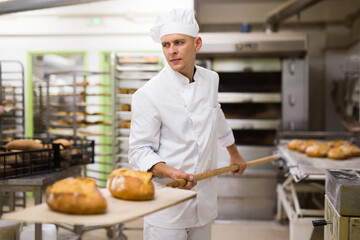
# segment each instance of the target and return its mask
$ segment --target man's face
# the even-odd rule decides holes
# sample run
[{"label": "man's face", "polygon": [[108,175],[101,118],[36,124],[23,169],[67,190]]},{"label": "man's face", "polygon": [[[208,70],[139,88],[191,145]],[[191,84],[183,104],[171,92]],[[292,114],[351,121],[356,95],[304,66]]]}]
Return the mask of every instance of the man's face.
[{"label": "man's face", "polygon": [[195,63],[196,52],[200,50],[202,42],[200,37],[195,38],[187,35],[181,34],[169,34],[162,37],[162,49],[165,57],[168,63],[173,70],[179,72],[185,76],[190,77],[189,74],[193,71]]}]

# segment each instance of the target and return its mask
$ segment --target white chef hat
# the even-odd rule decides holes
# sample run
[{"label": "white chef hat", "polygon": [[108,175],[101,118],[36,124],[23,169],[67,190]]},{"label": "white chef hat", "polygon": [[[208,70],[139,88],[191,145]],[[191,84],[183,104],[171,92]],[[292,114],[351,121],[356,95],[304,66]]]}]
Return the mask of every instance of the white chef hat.
[{"label": "white chef hat", "polygon": [[194,15],[194,11],[191,9],[173,9],[171,12],[165,13],[157,17],[156,21],[150,31],[150,35],[156,43],[161,43],[161,39],[164,35],[171,34],[175,34],[175,33],[188,35],[194,37],[198,37],[199,27]]}]

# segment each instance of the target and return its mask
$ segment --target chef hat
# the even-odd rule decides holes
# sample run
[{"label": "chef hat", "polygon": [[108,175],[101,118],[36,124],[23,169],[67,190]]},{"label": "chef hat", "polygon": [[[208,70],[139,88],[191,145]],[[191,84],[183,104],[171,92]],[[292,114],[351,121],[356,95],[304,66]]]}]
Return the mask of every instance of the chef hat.
[{"label": "chef hat", "polygon": [[156,21],[150,31],[150,35],[156,43],[161,43],[161,39],[164,35],[171,34],[175,34],[175,33],[188,35],[194,37],[198,37],[199,27],[197,21],[195,20],[194,13],[192,9],[173,9],[171,12],[165,13],[157,17]]}]

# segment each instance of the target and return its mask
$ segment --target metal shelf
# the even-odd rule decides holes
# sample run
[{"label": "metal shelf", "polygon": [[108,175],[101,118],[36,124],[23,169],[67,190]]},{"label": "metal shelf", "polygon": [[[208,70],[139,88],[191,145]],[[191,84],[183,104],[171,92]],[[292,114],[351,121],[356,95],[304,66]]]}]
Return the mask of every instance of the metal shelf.
[{"label": "metal shelf", "polygon": [[[24,122],[25,114],[24,110],[25,108],[24,83],[24,68],[21,62],[12,60],[0,60],[0,105],[3,105],[5,111],[0,120],[0,140],[2,140],[4,136],[14,138],[25,137],[25,120]],[[15,121],[14,123],[8,124],[5,122],[10,120],[10,119]],[[12,126],[16,127],[16,129],[8,129]]]}]

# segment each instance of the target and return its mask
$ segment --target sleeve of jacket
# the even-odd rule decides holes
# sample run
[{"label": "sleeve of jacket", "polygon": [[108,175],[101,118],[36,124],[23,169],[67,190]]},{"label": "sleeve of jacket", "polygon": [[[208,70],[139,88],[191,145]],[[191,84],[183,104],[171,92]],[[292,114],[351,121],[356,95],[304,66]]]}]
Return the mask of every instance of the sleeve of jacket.
[{"label": "sleeve of jacket", "polygon": [[161,122],[158,110],[148,95],[143,91],[138,90],[133,96],[132,101],[132,115],[130,136],[129,143],[129,162],[133,169],[144,171],[148,171],[155,163],[163,162],[157,153],[159,147],[159,143]]},{"label": "sleeve of jacket", "polygon": [[220,75],[216,74],[215,89],[214,87],[215,95],[215,100],[217,108],[216,130],[217,138],[217,143],[219,147],[226,147],[232,145],[235,141],[234,136],[232,130],[226,120],[224,114],[218,101],[218,94],[219,76]]}]

